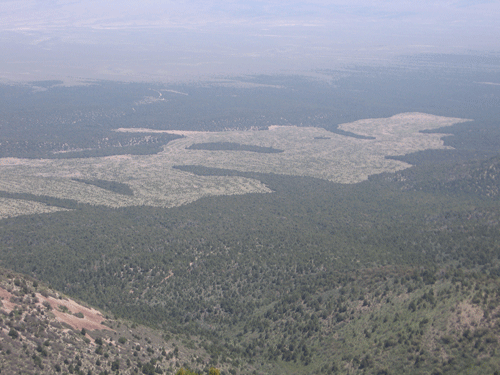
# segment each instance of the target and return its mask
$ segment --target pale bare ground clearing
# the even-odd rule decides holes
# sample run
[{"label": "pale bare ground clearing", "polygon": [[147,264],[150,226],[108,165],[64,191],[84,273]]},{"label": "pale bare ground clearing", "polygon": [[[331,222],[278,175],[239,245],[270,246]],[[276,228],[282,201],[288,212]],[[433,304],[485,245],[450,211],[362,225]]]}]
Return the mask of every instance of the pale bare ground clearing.
[{"label": "pale bare ground clearing", "polygon": [[500,83],[490,82],[474,82],[480,84],[491,85],[500,86]]},{"label": "pale bare ground clearing", "polygon": [[[163,154],[176,158],[179,165],[191,164],[217,168],[225,168],[248,172],[274,173],[315,177],[341,183],[355,183],[367,179],[369,175],[385,172],[393,172],[409,167],[406,163],[386,159],[385,156],[396,156],[429,149],[447,149],[441,138],[447,134],[428,134],[418,132],[422,130],[439,128],[468,120],[415,113],[406,113],[383,119],[370,119],[342,125],[341,129],[363,135],[375,137],[375,139],[359,139],[335,134],[320,128],[284,126],[272,126],[266,131],[198,132],[179,131],[171,132],[186,137],[169,143],[165,148]],[[229,142],[282,149],[284,153],[272,154],[249,152],[191,150],[185,149],[195,143],[210,143],[212,142]]]},{"label": "pale bare ground clearing", "polygon": [[[72,300],[67,298],[63,299],[57,299],[51,296],[45,297],[39,293],[36,293],[36,296],[40,301],[41,306],[45,300],[51,305],[53,313],[58,321],[66,323],[73,327],[75,329],[80,330],[84,328],[87,330],[101,330],[105,329],[109,330],[111,329],[101,324],[105,319],[100,312],[94,309],[83,306]],[[64,312],[60,310],[59,306],[63,306],[67,308],[68,312]],[[74,315],[78,313],[84,314],[82,319]]]},{"label": "pale bare ground clearing", "polygon": [[174,90],[168,89],[162,89],[159,91],[166,92],[174,93],[187,96],[190,94]]},{"label": "pale bare ground clearing", "polygon": [[5,289],[1,287],[0,288],[0,293],[1,307],[6,313],[10,313],[16,306],[16,304],[10,301],[13,296],[13,294],[9,292]]},{"label": "pale bare ground clearing", "polygon": [[136,105],[145,105],[154,103],[162,101],[166,101],[166,99],[161,97],[159,98],[151,96],[146,96],[141,100],[134,103]]},{"label": "pale bare ground clearing", "polygon": [[378,119],[366,119],[360,120],[350,123],[340,125],[339,129],[352,132],[357,134],[376,137],[378,139],[392,139],[402,137],[406,137],[409,135],[424,135],[418,132],[424,130],[430,130],[448,126],[458,123],[472,121],[469,119],[465,119],[446,117],[416,112],[410,113],[403,113],[392,116],[388,118]]},{"label": "pale bare ground clearing", "polygon": [[[34,294],[39,301],[35,305],[44,309],[45,309],[44,302],[50,304],[53,313],[56,320],[60,322],[65,323],[71,326],[75,329],[80,330],[84,328],[87,330],[112,330],[106,326],[101,324],[106,320],[99,311],[94,309],[83,306],[73,300],[67,298],[59,299],[49,296],[46,297],[39,293]],[[1,309],[8,313],[21,306],[19,304],[11,302],[12,294],[2,287],[0,287],[0,296],[2,304]],[[67,310],[67,312],[62,312],[59,306],[64,306]],[[75,315],[79,313],[83,314],[83,318],[80,318]]]},{"label": "pale bare ground clearing", "polygon": [[[12,192],[42,195],[65,199],[73,199],[83,203],[116,207],[146,205],[150,206],[171,207],[189,203],[205,196],[242,194],[254,192],[264,193],[271,191],[259,181],[241,177],[215,177],[197,176],[174,169],[172,164],[164,164],[152,162],[144,162],[132,156],[131,160],[116,159],[110,158],[104,162],[100,160],[81,159],[75,160],[69,165],[47,160],[47,164],[39,163],[35,166],[27,165],[3,171],[0,180],[0,190]],[[80,170],[80,178],[93,179],[102,179],[126,183],[134,190],[134,196],[130,196],[119,194],[91,185],[71,180],[72,170]]]},{"label": "pale bare ground clearing", "polygon": [[67,209],[51,206],[42,203],[24,200],[5,198],[0,198],[0,219],[22,215],[40,213],[50,213],[60,211],[67,211]]},{"label": "pale bare ground clearing", "polygon": [[[441,138],[446,134],[419,133],[421,130],[438,128],[469,120],[443,117],[419,113],[405,113],[388,118],[363,120],[341,125],[340,129],[367,136],[375,137],[375,139],[361,139],[335,134],[321,128],[285,126],[271,126],[268,130],[211,132],[189,131],[162,131],[143,129],[117,129],[117,131],[164,132],[183,135],[183,138],[169,142],[161,153],[154,155],[124,155],[98,158],[35,160],[8,158],[0,159],[0,190],[12,192],[37,194],[75,200],[85,203],[115,207],[138,205],[169,207],[190,203],[204,196],[271,192],[268,188],[258,181],[242,177],[198,176],[172,168],[173,166],[188,165],[230,169],[245,172],[271,173],[315,177],[339,183],[356,183],[367,179],[369,175],[385,172],[393,172],[407,168],[409,164],[385,158],[430,149],[447,149]],[[280,149],[283,153],[262,153],[243,151],[208,151],[187,149],[194,143],[228,142]],[[127,183],[134,192],[133,196],[122,195],[70,179],[75,177],[88,180],[99,179]]]}]

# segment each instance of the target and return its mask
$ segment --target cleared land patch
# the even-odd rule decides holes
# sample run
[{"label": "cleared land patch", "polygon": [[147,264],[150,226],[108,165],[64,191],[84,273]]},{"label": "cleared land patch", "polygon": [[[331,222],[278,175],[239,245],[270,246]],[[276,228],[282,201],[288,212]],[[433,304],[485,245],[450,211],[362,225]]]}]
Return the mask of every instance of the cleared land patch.
[{"label": "cleared land patch", "polygon": [[[385,158],[430,149],[447,149],[442,140],[444,134],[424,133],[419,131],[438,128],[469,120],[416,113],[406,113],[387,118],[362,120],[339,126],[341,130],[358,134],[366,137],[361,139],[333,133],[321,128],[285,126],[272,126],[268,130],[213,132],[185,131],[163,131],[143,129],[117,129],[123,132],[165,132],[185,136],[168,143],[160,153],[155,155],[125,155],[96,158],[53,160],[46,159],[36,160],[9,158],[0,159],[0,190],[15,193],[27,193],[76,200],[83,203],[116,207],[138,205],[169,207],[190,203],[204,196],[271,192],[260,181],[234,176],[198,176],[172,167],[186,165],[195,165],[213,168],[222,168],[248,172],[271,173],[314,177],[340,183],[355,183],[367,179],[369,175],[385,172],[393,172],[407,168],[410,164]],[[114,182],[128,186],[134,194],[120,194],[87,181],[101,181]],[[196,144],[217,144],[244,145],[248,150],[219,147],[215,150],[196,149]],[[253,148],[261,150],[279,150],[284,152],[255,152]]]},{"label": "cleared land patch", "polygon": [[0,219],[5,218],[28,214],[43,213],[50,213],[60,211],[66,211],[67,209],[51,206],[38,202],[17,199],[5,198],[0,198]]}]

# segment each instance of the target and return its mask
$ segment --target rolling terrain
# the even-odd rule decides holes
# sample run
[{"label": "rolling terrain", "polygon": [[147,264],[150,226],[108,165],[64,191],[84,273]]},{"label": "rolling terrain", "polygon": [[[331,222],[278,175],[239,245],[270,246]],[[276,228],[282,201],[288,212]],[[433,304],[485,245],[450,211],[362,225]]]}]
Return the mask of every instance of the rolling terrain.
[{"label": "rolling terrain", "polygon": [[[24,373],[50,372],[70,372],[112,373],[147,373],[152,369],[173,375],[182,367],[204,374],[213,366],[225,374],[484,374],[499,371],[500,329],[500,236],[498,96],[497,86],[474,83],[496,81],[496,72],[432,71],[369,70],[341,75],[323,71],[335,84],[295,77],[248,77],[240,79],[244,87],[216,84],[155,87],[165,100],[156,100],[150,84],[121,84],[106,82],[66,88],[52,81],[43,92],[28,85],[3,87],[5,114],[0,121],[2,151],[0,245],[2,308],[2,372],[17,365],[20,354],[25,360]],[[70,308],[71,300],[100,311],[103,329],[75,326],[57,320],[60,315],[80,324],[91,313]],[[31,111],[22,101],[32,99]],[[435,78],[422,84],[425,74]]]}]

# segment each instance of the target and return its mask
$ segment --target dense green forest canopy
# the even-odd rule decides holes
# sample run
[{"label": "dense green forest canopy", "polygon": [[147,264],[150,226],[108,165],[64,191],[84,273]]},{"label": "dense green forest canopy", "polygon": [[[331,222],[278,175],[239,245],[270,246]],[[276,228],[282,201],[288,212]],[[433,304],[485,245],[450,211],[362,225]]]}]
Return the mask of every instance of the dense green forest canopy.
[{"label": "dense green forest canopy", "polygon": [[[428,373],[492,373],[499,369],[500,331],[500,203],[499,199],[500,85],[500,68],[496,65],[477,70],[456,63],[445,69],[434,66],[382,68],[360,67],[343,71],[318,71],[314,78],[294,76],[248,77],[209,83],[176,85],[136,83],[94,82],[68,88],[56,82],[0,86],[0,138],[2,158],[59,158],[78,153],[80,158],[134,153],[153,154],[180,135],[162,133],[118,133],[117,128],[196,131],[253,130],[279,125],[320,128],[352,138],[360,135],[339,130],[339,125],[361,119],[387,117],[406,111],[473,120],[429,132],[445,134],[444,144],[453,148],[421,152],[391,158],[413,164],[412,168],[374,175],[357,184],[341,184],[317,178],[192,165],[174,165],[176,171],[196,176],[223,176],[257,181],[273,193],[205,197],[178,207],[131,206],[115,208],[29,193],[0,192],[0,199],[38,203],[65,210],[0,219],[0,259],[2,265],[49,283],[52,287],[112,313],[160,330],[166,338],[208,352],[209,361],[187,362],[193,372],[214,366],[229,374]],[[130,192],[128,183],[116,184],[104,178],[80,180],[91,188],[114,191],[127,198]],[[198,146],[235,153],[252,151],[239,144]]]},{"label": "dense green forest canopy", "polygon": [[246,145],[237,143],[227,142],[212,142],[210,143],[197,143],[192,145],[187,148],[189,149],[200,150],[223,151],[242,151],[262,153],[278,153],[283,152],[283,150],[272,148],[274,147],[264,147],[252,145]]}]

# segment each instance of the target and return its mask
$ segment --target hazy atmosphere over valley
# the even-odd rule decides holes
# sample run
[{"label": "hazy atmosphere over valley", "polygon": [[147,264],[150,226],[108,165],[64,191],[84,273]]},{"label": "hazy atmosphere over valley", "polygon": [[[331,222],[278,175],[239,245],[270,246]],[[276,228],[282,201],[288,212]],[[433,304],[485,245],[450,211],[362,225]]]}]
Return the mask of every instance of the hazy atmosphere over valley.
[{"label": "hazy atmosphere over valley", "polygon": [[364,1],[158,1],[0,0],[0,374],[164,374],[169,375],[500,374],[500,3],[496,1]]},{"label": "hazy atmosphere over valley", "polygon": [[0,62],[0,78],[13,80],[58,79],[62,77],[145,81],[195,79],[227,75],[311,72],[316,69],[331,69],[355,63],[392,64],[403,55],[426,53],[470,53],[474,51],[489,54],[498,52],[500,10],[497,1],[403,1],[399,0],[377,1],[356,0],[352,1],[203,1],[96,1],[92,0],[82,1],[17,1],[1,0],[0,5],[0,47],[3,52]]}]

